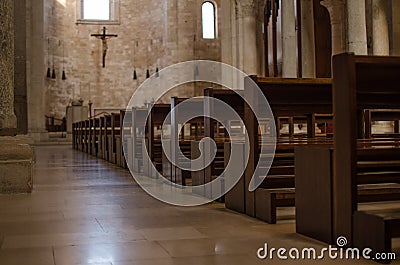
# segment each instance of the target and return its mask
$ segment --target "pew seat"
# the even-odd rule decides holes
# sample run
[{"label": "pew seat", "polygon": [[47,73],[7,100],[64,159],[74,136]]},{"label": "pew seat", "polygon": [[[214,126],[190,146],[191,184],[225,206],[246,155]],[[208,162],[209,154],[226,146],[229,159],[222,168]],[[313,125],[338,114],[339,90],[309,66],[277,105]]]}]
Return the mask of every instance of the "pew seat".
[{"label": "pew seat", "polygon": [[[271,188],[267,189],[263,188],[258,188],[256,191],[256,217],[271,224],[275,224],[277,220],[276,207],[291,207],[295,206],[295,188]],[[384,201],[396,201],[400,200],[400,184],[394,183],[392,184],[378,184],[358,185],[358,202],[362,203]]]},{"label": "pew seat", "polygon": [[[392,238],[400,237],[400,209],[392,209],[394,210],[366,211],[355,211],[353,218],[354,232],[353,230],[354,242],[354,246],[361,249],[368,248],[372,249],[371,257],[375,256],[376,253],[392,253]],[[388,259],[374,260],[383,263],[390,263],[391,259],[387,258]]]}]

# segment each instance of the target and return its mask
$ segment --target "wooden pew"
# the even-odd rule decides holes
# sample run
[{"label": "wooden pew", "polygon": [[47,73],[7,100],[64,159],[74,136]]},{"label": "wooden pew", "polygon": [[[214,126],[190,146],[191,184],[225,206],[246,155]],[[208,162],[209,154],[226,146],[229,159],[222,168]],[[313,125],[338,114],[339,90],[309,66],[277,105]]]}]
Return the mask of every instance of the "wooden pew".
[{"label": "wooden pew", "polygon": [[79,140],[78,149],[83,152],[84,151],[85,139],[85,130],[84,121],[80,121],[78,122],[79,132],[80,130],[79,135]]},{"label": "wooden pew", "polygon": [[[174,146],[179,145],[183,155],[190,159],[191,155],[191,141],[196,139],[202,134],[197,131],[202,129],[203,117],[196,118],[191,120],[187,123],[190,128],[195,128],[191,130],[189,135],[185,135],[184,132],[183,124],[179,124],[178,121],[181,114],[175,107],[186,99],[182,98],[172,97],[171,100],[171,121],[170,119],[171,128],[170,141],[166,143]],[[180,168],[172,164],[167,158],[165,152],[163,152],[163,158],[162,162],[163,172],[163,176],[172,182],[177,184],[184,185],[191,185],[191,172]],[[191,102],[193,107],[199,109],[204,109],[204,104],[202,99],[198,99]],[[182,157],[180,157],[174,148],[170,148],[171,150],[170,156],[180,163],[182,162]],[[179,129],[179,138],[176,136]],[[191,165],[184,165],[189,168]]]},{"label": "wooden pew", "polygon": [[144,126],[146,117],[148,112],[148,108],[137,108],[133,107],[131,116],[132,120],[132,130],[131,132],[132,136],[131,151],[129,152],[131,155],[130,161],[131,167],[135,173],[139,173],[143,171],[146,173],[147,166],[143,163],[148,160],[143,159],[143,151],[145,139],[145,130]]},{"label": "wooden pew", "polygon": [[[167,116],[171,109],[171,104],[154,104],[149,113],[147,121],[146,138],[146,147],[151,161],[158,172],[163,172],[162,158],[163,158],[162,152],[163,152],[162,148],[161,139],[162,127],[165,120]],[[148,165],[145,169],[145,174],[155,177],[157,173],[153,172]]]},{"label": "wooden pew", "polygon": [[[396,208],[388,212],[374,212],[358,210],[360,202],[380,200],[399,200],[400,151],[398,139],[375,140],[371,143],[365,140],[360,140],[364,135],[364,124],[360,121],[365,109],[396,109],[399,105],[400,96],[399,89],[400,57],[379,57],[357,56],[345,53],[333,57],[333,86],[335,123],[334,130],[334,149],[300,150],[298,158],[296,152],[296,164],[302,165],[304,169],[296,168],[302,171],[295,175],[299,181],[296,185],[296,192],[297,223],[298,231],[311,237],[331,243],[341,236],[348,238],[348,246],[355,246],[360,248],[371,247],[374,253],[391,251],[391,237],[399,237],[400,209]],[[309,196],[309,190],[314,186],[320,187],[313,196]],[[307,164],[315,167],[312,171],[307,172]],[[312,219],[319,222],[313,227],[316,222],[306,222]],[[384,186],[380,185],[385,182],[391,184]],[[377,187],[376,182],[380,183]]]},{"label": "wooden pew", "polygon": [[[269,223],[276,223],[276,208],[280,207],[295,206],[295,198],[300,196],[300,201],[296,205],[298,211],[302,211],[302,201],[306,201],[306,196],[310,200],[304,203],[309,205],[313,198],[313,194],[319,188],[308,184],[313,180],[309,176],[314,174],[316,183],[321,180],[322,173],[316,170],[310,170],[315,167],[319,168],[328,166],[318,162],[318,157],[323,157],[325,154],[315,154],[305,153],[297,154],[297,160],[295,164],[294,159],[294,153],[303,148],[314,150],[320,148],[330,148],[334,145],[331,138],[323,139],[310,140],[296,140],[285,143],[280,138],[277,144],[274,163],[272,165],[267,178],[256,192],[255,199],[256,217]],[[366,156],[360,154],[360,159],[364,159],[364,162],[360,162],[358,170],[358,185],[359,201],[365,202],[378,201],[386,201],[400,198],[399,188],[380,185],[389,181],[399,183],[400,181],[400,166],[386,165],[384,173],[382,173],[383,166],[373,161],[376,157],[369,154]],[[392,145],[392,142],[381,141],[372,140],[364,141],[357,143],[362,153],[364,148],[377,148],[381,151],[385,150],[385,145]],[[318,218],[308,218],[308,214],[300,213],[299,215],[306,215],[304,222],[307,226],[316,227],[320,221]],[[308,208],[320,209],[316,211],[324,211],[328,209],[325,203],[322,207],[317,207],[322,200],[313,200],[318,204]],[[295,178],[296,180],[296,190],[300,189],[300,195],[295,197]],[[312,157],[313,159],[308,163],[304,162],[305,157]],[[330,193],[323,192],[324,196]],[[313,174],[309,172],[319,172]],[[301,218],[296,218],[301,222]],[[300,175],[308,176],[305,178]],[[333,161],[327,165],[330,166]],[[379,165],[379,171],[376,170]],[[375,184],[373,185],[364,185],[366,184]]]},{"label": "wooden pew", "polygon": [[118,121],[119,120],[115,126],[116,126],[115,135],[115,145],[116,161],[115,163],[119,166],[123,168],[127,168],[123,147],[124,143],[123,140],[127,141],[123,137],[124,123],[124,119],[126,114],[126,110],[121,110],[120,109]]},{"label": "wooden pew", "polygon": [[[333,235],[332,225],[333,219],[333,206],[332,202],[333,190],[332,182],[333,178],[334,165],[333,154],[334,150],[333,145],[325,148],[308,146],[304,148],[297,148],[295,152],[296,161],[296,229],[298,233],[329,243],[333,243],[336,239]],[[398,140],[389,141],[387,140],[375,139],[361,140],[357,141],[357,157],[356,192],[357,203],[400,200],[400,164],[398,163],[400,153],[398,148],[400,143]]]},{"label": "wooden pew", "polygon": [[79,127],[78,123],[73,123],[72,126],[72,140],[73,148],[77,150],[78,150],[79,140]]},{"label": "wooden pew", "polygon": [[106,151],[105,142],[105,136],[104,138],[105,132],[105,118],[106,117],[102,116],[100,117],[99,118],[99,136],[98,153],[98,157],[104,159],[105,155],[105,149]]},{"label": "wooden pew", "polygon": [[102,126],[102,158],[107,161],[109,161],[110,155],[110,145],[111,125],[111,115],[107,114],[105,114],[102,118],[103,123]]},{"label": "wooden pew", "polygon": [[[331,79],[316,79],[260,78],[256,76],[245,78],[245,97],[252,100],[254,97],[246,87],[251,87],[254,81],[260,88],[266,97],[269,103],[275,117],[289,117],[304,116],[308,118],[307,135],[310,139],[315,136],[315,114],[332,114],[332,83]],[[248,186],[252,177],[259,158],[260,147],[259,144],[259,130],[258,123],[251,109],[247,105],[244,111],[246,119],[245,124],[249,134],[250,146],[249,162],[246,168],[244,186],[245,191],[243,200],[245,203],[245,213],[250,216],[256,217],[256,205],[264,207],[261,201],[266,198],[261,194],[262,190],[258,192],[262,198],[256,204],[256,198],[257,192],[252,192],[248,191]],[[263,218],[262,213],[258,218]]]},{"label": "wooden pew", "polygon": [[[399,90],[400,80],[400,57],[379,57],[357,56],[353,54],[342,54],[334,56],[333,61],[335,120],[335,149],[334,153],[335,163],[335,172],[333,180],[333,198],[334,212],[333,232],[335,237],[340,235],[348,237],[350,244],[360,247],[374,246],[373,252],[391,251],[391,240],[386,239],[393,237],[398,237],[400,234],[398,230],[392,230],[390,223],[399,223],[400,217],[400,208],[390,215],[394,218],[388,223],[383,215],[366,214],[357,210],[357,197],[355,193],[357,182],[357,160],[356,141],[359,135],[360,129],[354,121],[360,111],[367,109],[395,109],[399,107],[400,94]],[[379,224],[384,235],[375,237],[371,234],[359,231],[371,231]]]},{"label": "wooden pew", "polygon": [[92,155],[92,151],[94,143],[93,144],[94,138],[94,128],[93,119],[89,119],[87,120],[88,128],[88,140],[87,149],[87,153]]},{"label": "wooden pew", "polygon": [[116,164],[117,159],[117,155],[116,150],[117,152],[117,146],[116,139],[117,137],[120,133],[120,113],[111,113],[110,117],[110,121],[108,129],[109,133],[108,134],[108,161],[114,164]]},{"label": "wooden pew", "polygon": [[[209,137],[215,141],[217,148],[216,156],[210,165],[202,170],[198,171],[191,171],[192,184],[193,186],[202,185],[211,182],[217,177],[221,175],[225,168],[224,161],[224,155],[225,143],[230,141],[226,130],[220,128],[220,124],[215,120],[204,116],[204,137]],[[236,113],[243,119],[244,109],[244,101],[242,97],[234,91],[227,89],[222,89],[206,88],[204,91],[204,113],[213,116],[213,112],[214,108],[212,102],[209,98],[215,98],[225,103],[233,108]],[[235,189],[241,188],[241,185],[239,184],[226,194],[227,201],[223,196],[219,201],[225,201],[226,207],[235,210],[235,198],[231,196],[236,193]],[[199,141],[192,141],[191,154],[192,158],[200,156],[199,147]],[[204,189],[198,189],[193,192],[199,192],[202,196],[211,197],[211,194],[204,194]],[[225,190],[225,186],[220,188],[222,189],[214,192],[221,193],[221,190]],[[242,95],[243,95],[243,91],[236,91]],[[237,123],[240,121],[230,121]],[[225,185],[222,182],[221,185]]]},{"label": "wooden pew", "polygon": [[99,148],[99,133],[100,119],[98,118],[92,118],[92,125],[91,144],[92,148],[91,150],[91,154],[97,157],[98,156]]}]

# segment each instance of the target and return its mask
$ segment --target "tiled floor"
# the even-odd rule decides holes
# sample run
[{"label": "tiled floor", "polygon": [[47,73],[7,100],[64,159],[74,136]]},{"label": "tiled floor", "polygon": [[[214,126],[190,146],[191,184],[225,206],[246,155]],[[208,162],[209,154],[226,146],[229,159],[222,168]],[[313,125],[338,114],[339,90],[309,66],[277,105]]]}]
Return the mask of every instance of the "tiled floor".
[{"label": "tiled floor", "polygon": [[150,197],[135,184],[128,172],[103,161],[65,147],[36,147],[35,191],[30,195],[20,195],[0,196],[0,265],[72,265],[76,264],[153,265],[206,265],[289,264],[356,264],[377,264],[366,260],[352,261],[340,260],[298,261],[259,260],[255,252],[266,243],[271,247],[311,247],[322,248],[326,245],[296,234],[294,221],[290,220],[293,214],[293,209],[280,211],[279,215],[287,218],[275,225],[270,225],[225,209],[223,204],[216,203],[196,208],[184,208],[169,206]]}]

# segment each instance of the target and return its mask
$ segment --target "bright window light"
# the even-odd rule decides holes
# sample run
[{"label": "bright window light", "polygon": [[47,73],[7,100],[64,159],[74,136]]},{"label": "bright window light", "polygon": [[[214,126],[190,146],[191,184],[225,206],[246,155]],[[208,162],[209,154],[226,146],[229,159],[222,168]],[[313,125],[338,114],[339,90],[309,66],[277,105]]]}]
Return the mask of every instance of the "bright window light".
[{"label": "bright window light", "polygon": [[202,5],[202,25],[203,39],[215,39],[216,36],[215,31],[215,7],[213,3],[209,2],[204,2]]},{"label": "bright window light", "polygon": [[83,19],[92,20],[110,20],[110,0],[84,0],[83,3]]}]

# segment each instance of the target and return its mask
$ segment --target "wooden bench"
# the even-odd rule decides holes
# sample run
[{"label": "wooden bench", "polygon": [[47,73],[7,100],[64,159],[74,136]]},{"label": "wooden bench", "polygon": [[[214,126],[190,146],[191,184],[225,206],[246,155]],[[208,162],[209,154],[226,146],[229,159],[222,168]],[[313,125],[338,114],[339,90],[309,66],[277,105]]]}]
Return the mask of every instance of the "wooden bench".
[{"label": "wooden bench", "polygon": [[[123,133],[124,129],[127,133],[130,129],[131,123],[130,121],[127,125],[126,123],[125,126],[128,125],[128,128],[124,128],[125,115],[128,113],[124,110],[120,110],[119,117],[119,129],[118,127],[115,133],[115,144],[116,160],[116,164],[122,168],[126,168],[128,166],[127,165],[124,152],[124,144],[126,147],[126,142],[123,141],[127,141],[126,137],[126,133],[125,135],[125,139],[123,139]],[[118,126],[118,124],[115,125]],[[132,119],[127,119],[130,120]]]},{"label": "wooden bench", "polygon": [[[215,106],[210,98],[213,98],[228,104],[243,120],[244,110],[243,90],[239,91],[235,91],[228,89],[205,88],[204,91],[204,113],[206,114],[204,117],[204,131],[202,136],[213,139],[217,148],[215,157],[210,165],[199,171],[192,171],[191,175],[193,186],[202,185],[211,182],[221,175],[225,168],[224,161],[224,146],[226,142],[230,143],[230,139],[226,129],[218,122],[214,119],[207,117],[208,116],[215,116],[214,111],[217,111]],[[202,195],[209,198],[214,197],[213,194],[222,194],[225,189],[223,181],[221,181],[221,187],[217,190],[210,190],[208,195],[204,193],[204,189],[196,189],[193,191]],[[200,155],[199,150],[199,145],[200,141],[192,141],[191,154],[192,158],[196,158]],[[233,193],[229,192],[224,196],[223,196],[217,200],[225,203],[229,209],[230,199],[234,199],[229,196]],[[226,123],[233,126],[234,125],[243,128],[244,125],[239,121],[233,121],[227,120]],[[236,185],[233,189],[237,188]]]},{"label": "wooden bench", "polygon": [[[246,88],[252,87],[253,81],[257,84],[267,99],[275,118],[280,117],[297,117],[302,116],[307,118],[307,137],[311,138],[315,137],[315,122],[316,114],[332,114],[332,79],[308,79],[286,78],[262,78],[255,76],[245,78],[245,97],[249,99],[257,100],[255,95],[252,95],[252,91]],[[245,106],[244,112],[246,117],[245,123],[250,139],[250,151],[249,162],[246,168],[245,174],[244,189],[243,207],[246,214],[250,216],[256,217],[256,200],[257,192],[249,192],[248,187],[259,159],[260,147],[259,142],[260,136],[260,130],[258,122],[249,106]],[[262,207],[260,198],[258,205]]]},{"label": "wooden bench", "polygon": [[[371,143],[362,139],[364,135],[364,125],[361,121],[364,110],[370,109],[394,109],[398,108],[400,97],[399,85],[400,57],[379,57],[357,56],[345,53],[333,57],[333,90],[335,110],[334,115],[334,148],[313,150],[301,149],[296,155],[296,185],[296,223],[298,232],[329,243],[334,242],[340,235],[348,238],[348,245],[362,248],[368,245],[376,247],[372,253],[383,251],[387,253],[391,251],[390,239],[400,235],[392,228],[392,224],[398,224],[400,208],[393,209],[387,214],[383,212],[378,214],[358,210],[358,204],[362,202],[399,199],[398,188],[400,168],[400,151],[398,139],[375,140]],[[315,190],[314,194],[310,197],[310,190]]]},{"label": "wooden bench", "polygon": [[[353,233],[355,242],[353,243],[360,248],[369,248],[373,250],[371,256],[377,253],[389,253],[392,249],[392,237],[400,237],[400,212],[396,210],[387,211],[356,211],[353,216],[354,222],[354,231]],[[390,263],[389,259],[379,261],[375,260],[383,263]]]},{"label": "wooden bench", "polygon": [[[149,157],[153,164],[155,168],[158,172],[162,172],[162,147],[161,140],[162,126],[167,116],[171,109],[170,104],[162,104],[158,103],[153,105],[148,115],[147,124],[146,126],[147,128],[145,136],[146,140],[146,146]],[[147,165],[144,173],[149,176],[156,176],[156,173],[151,171],[153,170]]]},{"label": "wooden bench", "polygon": [[143,154],[143,149],[145,145],[145,120],[147,116],[148,112],[148,108],[139,108],[133,107],[131,117],[131,142],[129,146],[130,147],[129,152],[130,156],[128,160],[130,164],[130,168],[133,172],[138,173],[143,172],[147,173],[146,169],[148,168],[147,164],[147,159],[144,159]]},{"label": "wooden bench", "polygon": [[[333,159],[333,146],[327,147],[321,147],[306,146],[296,148],[295,153],[296,173],[296,229],[298,233],[329,243],[333,243],[336,239],[333,234],[332,226],[333,218],[333,203],[332,205],[334,160]],[[357,156],[356,179],[357,202],[372,202],[400,200],[400,165],[398,161],[400,157],[399,149],[394,147],[386,140],[384,141],[369,139],[369,144],[363,140],[357,142],[358,147]]]},{"label": "wooden bench", "polygon": [[[190,159],[191,155],[191,141],[196,139],[202,134],[191,130],[189,135],[185,135],[183,124],[179,123],[180,118],[186,113],[180,113],[176,106],[186,100],[185,98],[172,97],[170,106],[171,116],[170,124],[170,137],[169,142],[166,137],[164,144],[172,146],[179,146],[182,153],[186,158]],[[163,176],[172,182],[181,185],[191,185],[191,172],[187,170],[183,170],[179,167],[172,164],[164,150],[163,153],[162,163],[163,171]],[[186,123],[191,128],[197,128],[197,130],[202,129],[203,117],[199,117],[191,120]],[[171,153],[168,155],[177,162],[182,165],[183,158],[176,152],[175,148],[170,148]],[[201,99],[191,100],[191,105],[195,108],[203,110],[203,100]],[[190,168],[190,164],[185,164],[185,168]]]},{"label": "wooden bench", "polygon": [[[335,116],[335,148],[334,155],[336,163],[335,174],[333,179],[334,185],[333,194],[334,216],[333,229],[335,238],[340,235],[348,237],[351,245],[362,247],[362,243],[368,239],[376,245],[386,246],[385,252],[391,252],[390,246],[384,244],[380,239],[367,235],[361,236],[355,232],[366,225],[353,217],[358,215],[357,206],[357,198],[354,194],[354,188],[357,184],[357,177],[354,173],[357,167],[355,144],[357,138],[360,134],[360,127],[350,121],[365,109],[395,109],[399,107],[400,93],[399,89],[400,81],[400,57],[379,57],[357,56],[353,54],[341,54],[333,57],[334,97],[334,103],[336,107]],[[386,237],[395,237],[399,235],[392,231],[390,226],[381,225]],[[374,229],[375,225],[373,221],[367,231]],[[395,212],[399,213],[400,209],[396,208]],[[376,222],[383,219],[375,218]]]},{"label": "wooden bench", "polygon": [[98,156],[99,148],[99,125],[100,121],[99,118],[91,118],[91,140],[90,139],[91,145],[91,153],[92,155],[97,157]]}]

